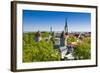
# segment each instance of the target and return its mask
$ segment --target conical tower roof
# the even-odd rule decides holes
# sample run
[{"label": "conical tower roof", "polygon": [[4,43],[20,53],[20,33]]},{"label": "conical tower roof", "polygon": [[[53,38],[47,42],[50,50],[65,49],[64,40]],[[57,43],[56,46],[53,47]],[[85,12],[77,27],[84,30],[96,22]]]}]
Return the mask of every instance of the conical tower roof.
[{"label": "conical tower roof", "polygon": [[37,32],[36,33],[36,37],[40,37],[41,36],[41,32],[39,31]]}]

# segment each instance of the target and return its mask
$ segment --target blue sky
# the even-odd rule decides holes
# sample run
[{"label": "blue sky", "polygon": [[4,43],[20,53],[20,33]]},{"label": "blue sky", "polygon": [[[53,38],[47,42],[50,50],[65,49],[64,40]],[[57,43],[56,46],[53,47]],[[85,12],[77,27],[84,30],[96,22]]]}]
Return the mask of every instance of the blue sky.
[{"label": "blue sky", "polygon": [[52,26],[52,30],[55,31],[63,31],[64,29],[66,19],[67,21],[67,23],[69,32],[90,32],[91,30],[91,14],[89,13],[84,13],[80,12],[82,13],[76,12],[64,12],[48,11],[43,11],[27,10],[23,10],[23,30],[24,32],[28,32],[39,31],[37,30],[42,31],[50,31],[50,27]]}]

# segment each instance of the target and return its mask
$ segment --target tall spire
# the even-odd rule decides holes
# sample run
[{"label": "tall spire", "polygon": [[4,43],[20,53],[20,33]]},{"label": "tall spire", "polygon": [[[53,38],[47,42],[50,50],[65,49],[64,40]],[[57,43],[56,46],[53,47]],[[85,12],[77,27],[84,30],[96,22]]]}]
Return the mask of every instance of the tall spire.
[{"label": "tall spire", "polygon": [[69,27],[67,25],[67,18],[65,21],[65,27]]},{"label": "tall spire", "polygon": [[53,32],[52,31],[52,26],[50,26],[50,33],[51,37]]},{"label": "tall spire", "polygon": [[50,26],[50,31],[52,34],[52,26]]},{"label": "tall spire", "polygon": [[65,21],[65,28],[64,31],[65,29],[65,34],[68,34],[68,30],[67,19]]}]

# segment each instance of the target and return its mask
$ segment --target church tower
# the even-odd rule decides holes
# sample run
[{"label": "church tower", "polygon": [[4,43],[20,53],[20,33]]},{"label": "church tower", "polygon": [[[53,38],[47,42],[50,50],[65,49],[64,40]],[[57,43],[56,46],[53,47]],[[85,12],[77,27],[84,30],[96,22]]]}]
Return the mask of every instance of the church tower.
[{"label": "church tower", "polygon": [[68,29],[67,20],[66,18],[65,24],[64,31],[67,36],[68,34]]},{"label": "church tower", "polygon": [[36,31],[35,37],[35,41],[38,42],[42,40],[41,33],[39,30],[37,33]]},{"label": "church tower", "polygon": [[49,39],[53,38],[52,37],[52,32],[53,34],[52,30],[52,26],[50,26],[50,28]]},{"label": "church tower", "polygon": [[50,33],[52,36],[52,25],[50,28]]},{"label": "church tower", "polygon": [[68,34],[68,30],[67,19],[65,22],[64,30],[61,34],[60,39],[60,46],[67,46],[67,42]]}]

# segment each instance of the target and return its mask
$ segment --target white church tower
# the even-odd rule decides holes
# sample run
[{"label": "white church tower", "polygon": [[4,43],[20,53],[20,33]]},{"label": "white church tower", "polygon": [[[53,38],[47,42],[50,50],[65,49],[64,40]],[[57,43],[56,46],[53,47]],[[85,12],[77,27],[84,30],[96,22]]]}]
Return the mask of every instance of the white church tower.
[{"label": "white church tower", "polygon": [[41,33],[39,30],[37,33],[36,31],[35,37],[35,41],[38,42],[42,40]]}]

